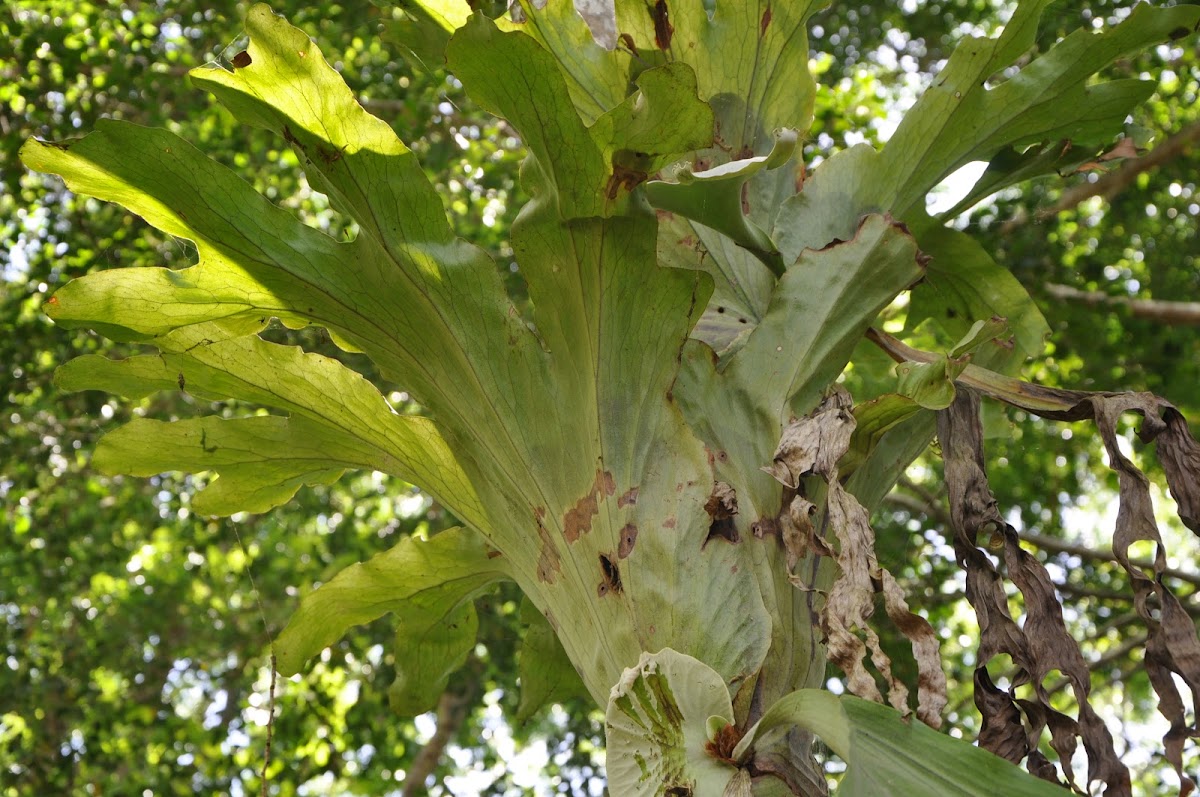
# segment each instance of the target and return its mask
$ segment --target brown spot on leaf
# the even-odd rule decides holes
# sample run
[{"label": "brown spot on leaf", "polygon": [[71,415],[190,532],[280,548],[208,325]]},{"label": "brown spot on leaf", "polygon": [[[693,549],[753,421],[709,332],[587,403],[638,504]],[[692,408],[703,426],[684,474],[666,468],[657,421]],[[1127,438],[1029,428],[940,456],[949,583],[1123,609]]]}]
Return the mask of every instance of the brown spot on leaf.
[{"label": "brown spot on leaf", "polygon": [[779,526],[774,518],[765,517],[760,519],[751,525],[751,530],[756,539],[761,539],[768,535],[773,535],[779,533]]},{"label": "brown spot on leaf", "polygon": [[623,559],[627,558],[633,550],[638,534],[638,529],[636,525],[632,523],[628,523],[621,529],[618,550],[618,558]]},{"label": "brown spot on leaf", "polygon": [[632,36],[627,33],[621,33],[618,37],[618,41],[632,54],[636,56],[638,55],[638,50]]},{"label": "brown spot on leaf", "polygon": [[643,171],[629,168],[613,162],[612,172],[606,187],[606,198],[610,201],[615,200],[622,188],[628,192],[633,190],[638,185],[648,179],[648,174]]},{"label": "brown spot on leaf", "polygon": [[328,148],[317,145],[317,151],[318,157],[323,161],[326,166],[331,166],[342,159],[346,147],[336,148]]},{"label": "brown spot on leaf", "polygon": [[561,559],[552,536],[544,523],[546,511],[544,507],[537,507],[534,512],[540,544],[540,549],[537,567],[537,574],[539,581],[552,585],[562,570]]},{"label": "brown spot on leaf", "polygon": [[655,43],[658,48],[663,51],[670,49],[674,28],[670,21],[667,0],[656,0],[654,8],[650,11],[655,30]]},{"label": "brown spot on leaf", "polygon": [[251,65],[252,61],[250,54],[246,51],[242,51],[234,56],[231,62],[235,69],[242,69]]},{"label": "brown spot on leaf", "polygon": [[664,520],[662,526],[666,529],[672,529],[676,528],[677,522],[675,516],[671,516]]},{"label": "brown spot on leaf", "polygon": [[568,542],[576,542],[582,534],[591,530],[591,518],[598,513],[596,496],[594,491],[589,493],[579,500],[573,508],[569,510],[564,517],[564,535]]},{"label": "brown spot on leaf", "polygon": [[617,504],[618,508],[623,508],[635,505],[638,499],[639,489],[636,485],[618,497]]},{"label": "brown spot on leaf", "polygon": [[772,13],[770,5],[768,5],[762,16],[760,24],[760,36],[765,36],[767,30],[772,20]]},{"label": "brown spot on leaf", "polygon": [[563,520],[563,533],[567,541],[572,543],[578,540],[581,535],[590,531],[593,517],[598,514],[598,502],[600,498],[613,495],[615,491],[615,481],[611,472],[598,470],[591,490],[578,500],[574,506],[565,513]]}]

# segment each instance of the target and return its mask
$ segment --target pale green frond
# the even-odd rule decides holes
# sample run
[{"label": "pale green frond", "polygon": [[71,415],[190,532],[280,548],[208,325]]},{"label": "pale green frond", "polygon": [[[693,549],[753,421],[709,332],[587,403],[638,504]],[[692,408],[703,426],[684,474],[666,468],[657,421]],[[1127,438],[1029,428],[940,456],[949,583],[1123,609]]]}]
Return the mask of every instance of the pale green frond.
[{"label": "pale green frond", "polygon": [[[63,365],[56,374],[56,384],[67,390],[102,389],[130,398],[139,398],[161,390],[180,390],[212,402],[235,398],[278,409],[321,429],[324,436],[344,439],[377,451],[372,467],[424,487],[432,495],[480,530],[490,526],[475,490],[436,424],[429,418],[396,414],[370,382],[335,360],[294,347],[269,343],[255,336],[211,340],[212,328],[203,325],[168,334],[156,340],[161,352],[116,361],[90,354]],[[181,462],[162,470],[187,470]],[[232,510],[257,511],[248,506]]]},{"label": "pale green frond", "polygon": [[[430,629],[447,618],[495,584],[510,577],[503,559],[494,557],[479,534],[464,528],[453,528],[425,540],[407,537],[384,553],[341,570],[332,580],[306,595],[273,645],[279,671],[287,676],[299,672],[307,660],[342,637],[347,629],[393,612],[398,616],[400,629]],[[397,664],[408,667],[409,679],[422,680],[459,654],[461,645],[450,654],[422,658],[402,646],[415,646],[418,640],[398,639]],[[460,616],[468,627],[474,623]]]},{"label": "pale green frond", "polygon": [[193,473],[212,471],[220,476],[197,495],[192,505],[199,514],[228,515],[241,511],[263,512],[289,501],[301,486],[333,483],[347,469],[386,470],[388,456],[378,448],[345,437],[330,429],[304,419],[273,416],[259,416],[229,420],[213,417],[171,422],[137,419],[104,436],[96,449],[92,464],[103,473],[147,477],[175,469]]},{"label": "pale green frond", "polygon": [[520,679],[520,697],[514,721],[519,724],[524,723],[546,705],[575,697],[590,697],[579,675],[549,622],[529,601],[524,600],[521,607],[521,620],[525,628],[517,658],[518,675]]},{"label": "pale green frond", "polygon": [[785,732],[795,726],[813,732],[846,763],[847,770],[835,793],[840,797],[989,797],[1000,794],[1016,797],[1064,797],[1072,792],[1038,778],[991,753],[938,732],[913,718],[904,718],[894,709],[851,696],[838,697],[824,690],[802,690],[786,696],[765,712],[761,720],[749,730],[734,750],[735,760],[750,760],[756,751],[767,749],[776,744],[785,744]]},{"label": "pale green frond", "polygon": [[720,675],[698,659],[668,648],[654,654],[643,653],[637,665],[627,669],[610,694],[605,718],[610,792],[633,797],[664,797],[684,793],[700,797],[720,797],[736,769],[716,759],[706,750],[710,725],[722,726],[733,722],[733,712],[728,691]]}]

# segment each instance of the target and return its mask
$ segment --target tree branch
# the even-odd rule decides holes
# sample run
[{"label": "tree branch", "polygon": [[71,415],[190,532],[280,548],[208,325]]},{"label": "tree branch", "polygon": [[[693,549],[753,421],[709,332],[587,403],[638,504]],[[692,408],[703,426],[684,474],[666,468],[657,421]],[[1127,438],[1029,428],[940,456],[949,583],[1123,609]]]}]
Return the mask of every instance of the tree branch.
[{"label": "tree branch", "polygon": [[1064,285],[1051,283],[1044,286],[1048,294],[1054,298],[1066,301],[1075,301],[1090,305],[1115,305],[1127,308],[1131,315],[1168,324],[1183,325],[1200,325],[1200,302],[1190,302],[1144,299],[1108,295],[1099,291],[1085,291]]},{"label": "tree branch", "polygon": [[[1109,551],[1104,551],[1038,534],[1023,532],[1018,535],[1023,540],[1041,549],[1060,553],[1064,553],[1098,561],[1117,562],[1116,557]],[[1165,568],[1163,575],[1200,587],[1200,575],[1172,568]],[[1148,559],[1131,559],[1130,563],[1134,566],[1145,569],[1153,569],[1154,563]]]},{"label": "tree branch", "polygon": [[407,770],[404,782],[403,797],[412,797],[427,793],[426,779],[436,768],[449,742],[454,737],[466,716],[471,699],[471,694],[456,694],[448,690],[440,696],[437,708],[437,724],[435,732],[417,755],[411,767]]},{"label": "tree branch", "polygon": [[[1021,540],[1040,549],[1056,553],[1063,553],[1097,561],[1117,563],[1117,559],[1111,551],[1104,551],[1044,535],[1023,531],[1018,535]],[[905,511],[919,513],[944,524],[946,516],[945,511],[937,504],[924,497],[910,495],[900,492],[894,492],[885,497],[885,502]],[[1168,567],[1164,572],[1165,576],[1200,587],[1200,575]],[[1132,559],[1131,564],[1139,568],[1153,569],[1154,563],[1147,559]],[[902,481],[902,486],[911,487],[908,483]],[[915,489],[917,485],[910,485]]]},{"label": "tree branch", "polygon": [[[1145,645],[1149,636],[1146,633],[1129,636],[1119,644],[1111,648],[1094,661],[1088,663],[1089,671],[1094,672],[1098,669],[1126,657],[1134,650]],[[1070,684],[1069,678],[1060,678],[1047,686],[1047,692],[1051,694],[1060,691]]]},{"label": "tree branch", "polygon": [[1082,202],[1094,196],[1099,196],[1109,201],[1133,182],[1139,174],[1162,165],[1187,152],[1191,146],[1200,140],[1200,121],[1187,126],[1143,156],[1125,161],[1121,167],[1100,177],[1094,181],[1089,181],[1065,190],[1054,204],[1037,212],[1037,219],[1044,220],[1075,207]]}]

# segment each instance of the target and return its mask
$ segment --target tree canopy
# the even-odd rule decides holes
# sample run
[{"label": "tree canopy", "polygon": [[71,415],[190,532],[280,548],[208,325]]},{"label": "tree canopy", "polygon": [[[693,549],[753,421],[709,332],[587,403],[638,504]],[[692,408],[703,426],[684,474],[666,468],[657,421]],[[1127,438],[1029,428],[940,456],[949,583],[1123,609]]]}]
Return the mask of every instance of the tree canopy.
[{"label": "tree canopy", "polygon": [[[385,172],[406,185],[427,174],[431,188],[395,199],[430,209],[412,223],[454,266],[492,283],[518,313],[478,327],[526,337],[525,318],[537,319],[524,358],[578,344],[596,310],[561,308],[534,316],[558,251],[590,247],[580,224],[570,238],[513,235],[516,211],[600,219],[674,154],[702,148],[715,105],[656,105],[688,82],[705,97],[730,77],[699,64],[641,72],[637,85],[650,110],[625,99],[627,86],[565,81],[566,96],[517,80],[547,50],[505,38],[507,68],[479,54],[498,43],[483,23],[456,37],[447,73],[434,35],[403,12],[356,3],[276,10],[310,36],[350,89],[323,89],[379,148],[305,136],[303,98],[262,98],[272,87],[239,68],[273,56],[244,42],[242,6],[133,6],[114,16],[98,5],[17,3],[5,25],[3,220],[7,393],[0,596],[8,629],[0,753],[7,793],[104,792],[136,782],[155,792],[254,791],[265,759],[270,643],[315,584],[351,583],[368,571],[347,569],[412,536],[449,545],[457,520],[483,529],[494,523],[460,499],[478,480],[417,470],[397,476],[386,445],[345,449],[339,462],[366,470],[334,482],[341,468],[268,470],[260,460],[228,459],[223,477],[180,475],[163,430],[175,428],[207,450],[227,447],[232,422],[294,453],[301,444],[328,456],[339,442],[314,422],[285,429],[263,406],[266,346],[300,343],[295,372],[330,374],[309,386],[370,403],[363,375],[400,411],[384,424],[363,410],[358,440],[432,440],[421,418],[472,418],[478,404],[503,393],[509,374],[482,374],[410,347],[437,324],[416,301],[388,321],[410,336],[393,350],[354,326],[302,325],[299,315],[249,321],[258,337],[219,339],[212,327],[169,332],[154,356],[139,355],[138,338],[169,331],[147,309],[154,285],[132,288],[107,338],[49,324],[47,297],[70,279],[123,266],[183,267],[236,254],[230,239],[203,232],[187,178],[210,157],[305,223],[274,230],[309,241],[318,285],[325,241],[364,241],[365,213],[331,167]],[[1017,356],[991,364],[1052,387],[1153,390],[1197,417],[1195,310],[1177,300],[1196,295],[1197,52],[1192,39],[1168,29],[1130,46],[1096,78],[1144,100],[1092,142],[1083,128],[1035,147],[1001,151],[975,199],[988,201],[954,221],[1038,300],[1006,307]],[[551,746],[540,789],[594,792],[603,732],[592,701],[575,683],[547,681],[535,664],[563,656],[551,627],[514,587],[488,580],[489,551],[475,540],[479,581],[455,598],[461,629],[443,679],[408,690],[387,620],[296,643],[311,653],[335,642],[301,678],[279,681],[267,778],[275,794],[308,787],[365,794],[413,790],[411,772],[429,773],[442,794],[455,771],[486,770],[486,794],[528,787],[506,763],[506,738]],[[948,55],[971,35],[999,35],[1004,16],[977,3],[916,3],[911,7],[838,7],[771,24],[808,26],[816,80],[806,96],[814,121],[793,150],[813,177],[794,213],[886,206],[916,229],[928,222],[923,194],[945,176],[900,158],[873,166],[856,146],[910,137],[916,146],[960,146],[896,124],[918,93],[955,74]],[[1095,696],[1106,718],[1148,722],[1154,708],[1149,674],[1141,665],[1132,576],[1080,522],[1105,513],[1119,476],[1103,467],[1095,435],[1020,411],[987,416],[991,486],[1071,607],[1066,619],[1092,661]],[[979,730],[970,695],[977,629],[962,609],[962,577],[955,575],[950,509],[942,507],[942,450],[916,461],[873,515],[880,559],[939,633],[950,682],[948,720],[967,735]],[[21,168],[14,155],[30,135],[56,142],[95,129],[84,158],[172,144],[161,134],[100,121],[107,118],[167,128],[197,149],[183,170],[163,180],[162,162],[133,164],[122,178],[144,190],[153,175],[161,195],[132,215]],[[952,267],[975,258],[960,238],[917,233],[935,276],[897,305],[879,283],[882,328],[930,351],[946,350],[1005,297],[970,295],[971,278],[955,283]],[[770,324],[765,283],[721,286],[693,332],[727,362],[747,343],[738,326]],[[740,268],[768,232],[786,264],[808,244],[752,221],[692,227],[709,256]],[[1114,30],[1133,13],[1127,4],[1092,3],[1080,10],[1052,6],[1023,46],[1041,53],[1076,29]],[[834,342],[855,355],[843,381],[857,395],[880,395],[891,372],[883,353],[848,333]],[[538,135],[508,92],[516,85],[548,109],[568,98],[587,126]],[[519,185],[516,167],[526,151],[557,151],[566,139],[581,162],[537,178],[555,197]],[[902,189],[888,196],[838,198],[836,164],[849,176],[880,168]],[[149,449],[130,433],[114,433],[100,456],[150,480],[101,475],[92,459],[98,435],[136,417],[131,429],[160,435]],[[649,305],[685,296],[683,280],[667,272],[626,277]],[[898,680],[916,683],[917,667],[902,636],[881,631]],[[638,31],[617,19],[638,52],[687,26],[683,17]],[[917,261],[891,227],[867,228],[878,256]],[[686,331],[687,316],[639,333],[639,357]],[[737,191],[770,157],[731,180],[694,164],[697,187]],[[659,611],[719,623],[732,607],[709,600]],[[734,154],[767,155],[771,146],[746,129],[726,131]],[[591,395],[559,374],[567,400],[523,411],[552,417]],[[593,501],[627,497],[628,481],[595,471]],[[1200,583],[1181,555],[1162,576],[1178,588]],[[664,184],[655,203],[687,216],[689,196]],[[480,450],[495,451],[512,429],[498,410]],[[548,17],[532,14],[543,48],[565,47]],[[645,392],[665,392],[674,378],[664,371],[639,374]],[[493,465],[518,474],[545,441],[531,441],[527,453]],[[221,177],[223,196],[259,203],[239,181]],[[436,734],[404,717],[436,705]],[[606,264],[631,266],[655,255],[630,248]],[[616,683],[620,671],[595,671],[592,697]],[[79,353],[121,360],[120,372],[89,358],[51,374]],[[615,220],[616,238],[642,239],[637,221]],[[285,644],[287,631],[275,651],[286,673],[301,668]],[[711,556],[692,574],[718,589]],[[697,356],[678,379],[707,379]],[[64,390],[101,384],[124,398]],[[413,150],[388,151],[388,125]],[[1055,708],[1073,708],[1060,683],[1052,685]],[[241,368],[238,392],[223,382],[233,361]],[[188,83],[201,83],[234,112],[225,111]],[[758,487],[734,483],[745,509]],[[304,417],[304,397],[292,393],[287,411]],[[671,416],[647,415],[643,427],[661,430]],[[793,405],[806,412],[820,394],[818,386]],[[509,550],[538,540],[510,531]],[[271,229],[244,246],[270,249]],[[713,652],[733,667],[745,651]],[[766,87],[759,108],[783,107]],[[499,726],[495,706],[522,721]],[[358,115],[353,97],[387,125]],[[964,140],[959,166],[977,158]],[[231,70],[185,74],[206,63]],[[449,232],[478,247],[454,249]],[[1161,767],[1135,772],[1155,784]],[[1013,673],[989,664],[997,684]],[[447,741],[463,753],[439,758]],[[1012,175],[1040,178],[1011,188]],[[726,407],[695,408],[717,418]]]}]

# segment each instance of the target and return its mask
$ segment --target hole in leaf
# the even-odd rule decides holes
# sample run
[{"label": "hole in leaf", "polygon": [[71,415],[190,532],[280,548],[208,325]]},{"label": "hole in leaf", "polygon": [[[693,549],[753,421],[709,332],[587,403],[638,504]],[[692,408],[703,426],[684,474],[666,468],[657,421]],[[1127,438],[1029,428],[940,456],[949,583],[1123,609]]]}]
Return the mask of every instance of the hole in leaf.
[{"label": "hole in leaf", "polygon": [[601,598],[609,592],[620,593],[622,590],[621,577],[616,562],[609,556],[605,554],[599,554],[599,560],[603,575],[603,579],[598,588],[598,594]]},{"label": "hole in leaf", "polygon": [[715,536],[732,543],[738,542],[740,537],[733,519],[738,512],[736,493],[731,486],[724,482],[715,482],[712,493],[703,507],[712,519],[704,545],[706,546]]}]

